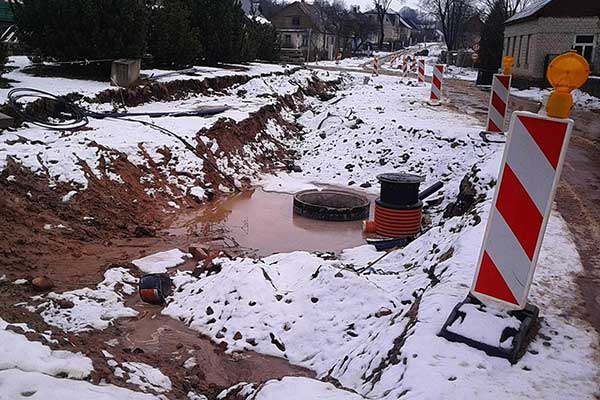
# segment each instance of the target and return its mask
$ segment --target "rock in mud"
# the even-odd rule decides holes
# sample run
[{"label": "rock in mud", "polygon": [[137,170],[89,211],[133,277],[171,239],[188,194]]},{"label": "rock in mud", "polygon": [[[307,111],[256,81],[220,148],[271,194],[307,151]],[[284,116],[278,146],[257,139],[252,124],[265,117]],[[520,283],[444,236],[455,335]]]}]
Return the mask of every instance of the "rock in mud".
[{"label": "rock in mud", "polygon": [[463,215],[470,211],[476,201],[477,192],[473,183],[469,178],[468,174],[462,178],[459,189],[459,193],[455,202],[449,204],[444,211],[444,218],[449,218]]},{"label": "rock in mud", "polygon": [[70,309],[74,307],[74,303],[66,299],[59,299],[55,301],[55,302],[58,307],[64,309]]},{"label": "rock in mud", "polygon": [[31,283],[34,288],[35,289],[39,291],[46,291],[51,290],[54,286],[54,285],[53,281],[49,278],[45,276],[40,276],[42,277],[37,277],[33,279],[32,279]]},{"label": "rock in mud", "polygon": [[318,96],[321,101],[327,101],[332,100],[335,96],[335,94],[334,93],[326,92],[324,93],[322,93]]},{"label": "rock in mud", "polygon": [[137,226],[134,230],[134,236],[139,238],[144,237],[154,237],[156,233],[154,229],[150,227],[144,226]]},{"label": "rock in mud", "polygon": [[392,314],[392,312],[389,308],[383,307],[382,307],[375,313],[375,317],[379,318]]},{"label": "rock in mud", "polygon": [[236,340],[241,340],[243,337],[241,333],[241,332],[238,331],[234,334],[233,339]]},{"label": "rock in mud", "polygon": [[194,244],[189,247],[188,252],[192,255],[194,259],[199,260],[203,260],[207,258],[208,257],[209,247],[203,244]]}]

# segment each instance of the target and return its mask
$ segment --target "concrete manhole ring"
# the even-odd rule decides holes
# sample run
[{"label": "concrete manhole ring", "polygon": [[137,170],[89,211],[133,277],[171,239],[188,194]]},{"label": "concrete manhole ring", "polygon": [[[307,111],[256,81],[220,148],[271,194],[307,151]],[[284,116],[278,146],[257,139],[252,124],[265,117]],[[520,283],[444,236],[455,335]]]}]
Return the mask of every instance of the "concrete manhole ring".
[{"label": "concrete manhole ring", "polygon": [[307,218],[328,221],[348,221],[363,220],[369,218],[370,201],[366,196],[356,193],[347,191],[331,189],[323,190],[307,190],[297,193],[294,197],[294,213]]}]

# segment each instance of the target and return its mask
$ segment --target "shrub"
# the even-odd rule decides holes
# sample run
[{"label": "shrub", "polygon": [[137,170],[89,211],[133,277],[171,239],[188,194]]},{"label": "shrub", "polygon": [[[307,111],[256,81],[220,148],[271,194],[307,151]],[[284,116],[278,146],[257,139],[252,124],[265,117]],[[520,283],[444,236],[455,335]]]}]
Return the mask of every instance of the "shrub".
[{"label": "shrub", "polygon": [[258,59],[264,61],[277,61],[279,58],[280,46],[278,33],[274,26],[269,23],[264,23],[253,17],[251,17],[246,20],[246,37],[244,45],[244,56],[246,60],[250,61]]}]

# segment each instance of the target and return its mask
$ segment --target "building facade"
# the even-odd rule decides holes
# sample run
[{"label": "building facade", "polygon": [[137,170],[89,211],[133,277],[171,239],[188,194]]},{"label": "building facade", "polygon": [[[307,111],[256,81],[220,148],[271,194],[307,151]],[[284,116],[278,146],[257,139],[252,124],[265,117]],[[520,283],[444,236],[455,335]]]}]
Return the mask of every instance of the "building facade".
[{"label": "building facade", "polygon": [[302,1],[297,1],[288,5],[271,17],[271,22],[279,32],[281,47],[281,56],[282,60],[292,62],[314,61],[316,59],[333,59],[337,55],[339,45],[337,36],[326,31],[324,21],[318,8],[312,4]]},{"label": "building facade", "polygon": [[594,0],[545,0],[538,2],[507,20],[505,24],[504,41],[504,55],[509,55],[514,57],[513,75],[518,79],[542,82],[545,78],[545,71],[551,60],[558,55],[570,50],[575,50],[588,60],[592,74],[600,75],[600,57],[598,44],[600,39],[600,1]]},{"label": "building facade", "polygon": [[[416,33],[416,29],[403,19],[399,13],[390,9],[386,14],[383,25],[384,33],[383,42],[391,51],[414,44],[415,40],[414,35]],[[364,13],[373,23],[379,27],[378,16],[376,10],[371,10]],[[368,41],[373,44],[378,44],[380,33],[378,29],[371,34]]]}]

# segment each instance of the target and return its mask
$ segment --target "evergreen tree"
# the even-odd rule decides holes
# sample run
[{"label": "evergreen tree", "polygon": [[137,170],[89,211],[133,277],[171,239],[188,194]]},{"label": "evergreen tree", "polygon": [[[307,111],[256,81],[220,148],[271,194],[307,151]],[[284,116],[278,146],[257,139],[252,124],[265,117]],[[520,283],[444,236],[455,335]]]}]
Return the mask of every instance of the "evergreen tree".
[{"label": "evergreen tree", "polygon": [[59,61],[65,61],[103,59],[113,59],[125,57],[142,57],[146,41],[147,15],[144,0],[10,0],[19,32],[21,42],[38,53],[38,55]]},{"label": "evergreen tree", "polygon": [[272,24],[268,23],[262,23],[253,17],[249,17],[246,21],[246,35],[244,43],[244,50],[243,57],[245,61],[261,60],[262,61],[277,61],[279,58],[280,45],[278,32]]},{"label": "evergreen tree", "polygon": [[201,61],[202,55],[202,47],[200,37],[199,28],[192,25],[192,0],[164,0],[161,6],[152,7],[148,44],[148,51],[153,57],[155,65],[163,67],[185,67]]},{"label": "evergreen tree", "polygon": [[488,14],[485,19],[480,42],[480,67],[482,70],[495,71],[500,68],[502,59],[504,38],[504,21],[507,19],[502,0],[496,0],[493,4]]},{"label": "evergreen tree", "polygon": [[192,12],[193,26],[198,28],[204,52],[205,61],[210,64],[221,62],[238,62],[242,60],[243,51],[245,15],[239,0],[195,0],[193,3]]}]

